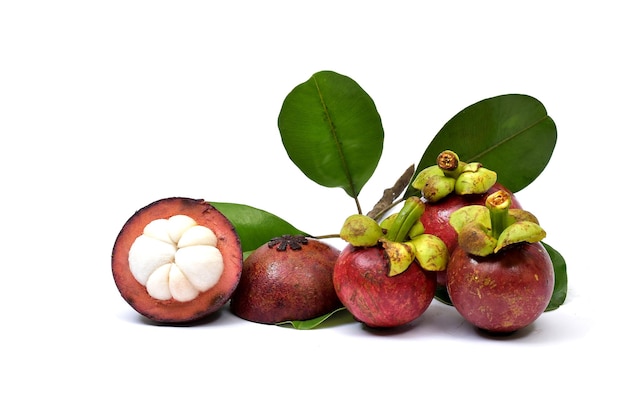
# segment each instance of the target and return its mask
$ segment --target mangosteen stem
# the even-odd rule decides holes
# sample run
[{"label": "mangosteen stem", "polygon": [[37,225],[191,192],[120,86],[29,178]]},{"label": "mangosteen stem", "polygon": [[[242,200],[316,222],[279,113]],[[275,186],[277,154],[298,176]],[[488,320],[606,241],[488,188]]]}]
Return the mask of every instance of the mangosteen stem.
[{"label": "mangosteen stem", "polygon": [[354,197],[354,200],[357,207],[357,212],[358,214],[362,214],[362,209],[359,201],[357,197]]},{"label": "mangosteen stem", "polygon": [[437,160],[437,165],[443,172],[445,176],[449,177],[456,178],[462,173],[465,166],[465,162],[461,161],[456,153],[450,150],[445,150],[438,155]]},{"label": "mangosteen stem", "polygon": [[398,213],[388,230],[386,236],[387,240],[398,242],[402,242],[407,239],[408,234],[411,229],[419,219],[425,210],[425,203],[418,197],[414,196],[408,198],[404,201],[404,205]]},{"label": "mangosteen stem", "polygon": [[512,224],[511,218],[509,215],[509,209],[511,202],[511,195],[505,191],[501,190],[488,196],[485,203],[489,211],[491,224],[491,234],[493,238],[498,239],[499,237],[506,228]]},{"label": "mangosteen stem", "polygon": [[327,239],[340,238],[340,234],[327,234],[323,235],[311,236],[313,238],[318,240]]}]

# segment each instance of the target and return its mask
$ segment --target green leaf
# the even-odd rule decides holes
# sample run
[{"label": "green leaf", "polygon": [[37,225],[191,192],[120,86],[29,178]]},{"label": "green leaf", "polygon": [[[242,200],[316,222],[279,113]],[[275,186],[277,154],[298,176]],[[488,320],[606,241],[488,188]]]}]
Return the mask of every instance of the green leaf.
[{"label": "green leaf", "polygon": [[310,79],[294,88],[285,98],[278,119],[278,125],[284,146],[290,158],[307,177],[322,186],[343,188],[350,197],[356,198],[375,170],[382,154],[384,133],[380,116],[372,99],[355,81],[350,78],[331,71],[321,71],[313,75]]},{"label": "green leaf", "polygon": [[[290,320],[278,323],[276,325],[290,325],[299,330],[309,330],[317,327],[331,317],[331,316],[338,315],[337,313],[347,311],[346,307],[341,307],[331,312],[315,318],[308,320]],[[352,321],[353,321],[353,315],[345,315],[345,317]]]},{"label": "green leaf", "polygon": [[435,299],[436,299],[442,303],[450,306],[454,306],[445,287],[438,286],[435,293]]},{"label": "green leaf", "polygon": [[559,252],[544,242],[541,242],[550,256],[554,268],[555,276],[555,287],[550,301],[545,311],[551,311],[560,307],[564,302],[566,298],[568,282],[566,268],[566,262]]},{"label": "green leaf", "polygon": [[[534,181],[548,164],[556,144],[557,134],[556,125],[541,102],[527,95],[509,94],[483,100],[464,109],[447,122],[433,139],[425,151],[416,170],[416,175],[426,167],[436,164],[437,154],[448,149],[457,153],[460,159],[466,162],[480,162],[487,168],[497,172],[499,182],[514,192],[521,190]],[[409,186],[405,196],[415,195],[420,192]]]},{"label": "green leaf", "polygon": [[219,202],[212,202],[210,203],[228,218],[233,225],[241,241],[242,249],[244,253],[251,252],[267,242],[272,238],[286,234],[290,234],[294,235],[298,234],[307,236],[309,235],[301,231],[286,221],[275,215],[263,210],[246,205],[233,203]]}]

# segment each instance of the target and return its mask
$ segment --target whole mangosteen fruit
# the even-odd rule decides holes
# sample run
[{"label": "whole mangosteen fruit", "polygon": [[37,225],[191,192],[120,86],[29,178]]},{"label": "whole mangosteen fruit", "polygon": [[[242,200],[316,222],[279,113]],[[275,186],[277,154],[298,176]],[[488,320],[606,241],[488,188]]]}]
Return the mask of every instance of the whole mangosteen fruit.
[{"label": "whole mangosteen fruit", "polygon": [[287,321],[312,319],[328,313],[342,306],[334,290],[332,278],[334,266],[340,250],[319,240],[299,235],[285,235],[273,239],[255,250],[245,259],[240,283],[232,296],[230,306],[233,313],[241,318],[258,323],[275,324]]},{"label": "whole mangosteen fruit", "polygon": [[436,272],[445,269],[449,255],[444,243],[436,236],[423,233],[420,217],[424,210],[424,202],[417,197],[409,197],[399,212],[391,214],[379,224],[366,220],[364,215],[352,215],[347,219],[339,235],[349,243],[341,253],[335,265],[333,279],[335,290],[340,300],[355,319],[370,327],[388,328],[405,325],[422,315],[434,298],[436,286]]},{"label": "whole mangosteen fruit", "polygon": [[431,303],[435,295],[436,283],[436,272],[423,270],[417,262],[411,262],[408,268],[402,272],[393,276],[389,275],[390,265],[382,246],[366,247],[355,247],[348,244],[341,253],[335,266],[334,275],[334,282],[335,290],[340,300],[356,320],[372,328],[390,328],[404,325],[420,317]]},{"label": "whole mangosteen fruit", "polygon": [[552,264],[549,255],[541,243],[520,243],[488,256],[471,255],[461,248],[457,248],[451,256],[448,266],[448,293],[455,307],[464,318],[478,328],[495,333],[509,333],[527,326],[533,322],[543,313],[549,302],[554,288],[554,276]]},{"label": "whole mangosteen fruit", "polygon": [[176,197],[156,201],[139,210],[127,220],[116,238],[112,253],[112,272],[115,283],[121,295],[137,312],[154,321],[167,323],[188,322],[208,316],[226,304],[237,285],[241,276],[243,257],[239,238],[231,222],[215,208],[204,200]]},{"label": "whole mangosteen fruit", "polygon": [[447,287],[448,294],[455,308],[469,322],[481,329],[495,333],[509,333],[525,327],[536,320],[546,310],[554,290],[555,278],[553,265],[549,254],[540,242],[546,234],[532,214],[520,209],[510,209],[510,195],[501,190],[487,197],[485,205],[463,207],[451,215],[451,222],[459,236],[459,244],[452,254],[447,267],[448,276]]}]

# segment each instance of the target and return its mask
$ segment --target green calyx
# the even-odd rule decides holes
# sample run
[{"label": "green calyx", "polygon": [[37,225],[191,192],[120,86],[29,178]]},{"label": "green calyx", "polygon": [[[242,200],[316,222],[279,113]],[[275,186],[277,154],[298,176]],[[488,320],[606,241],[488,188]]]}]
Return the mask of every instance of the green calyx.
[{"label": "green calyx", "polygon": [[373,219],[365,215],[359,214],[355,214],[348,217],[345,221],[340,231],[340,237],[347,242],[356,247],[366,247],[375,246],[383,235],[383,231],[380,225]]},{"label": "green calyx", "polygon": [[484,206],[475,205],[463,207],[451,214],[450,223],[457,233],[459,246],[468,253],[479,256],[486,256],[496,253],[507,246],[523,242],[534,243],[542,240],[547,235],[532,213],[519,209],[510,209],[511,198],[510,194],[504,191],[498,191],[488,196]]},{"label": "green calyx", "polygon": [[394,276],[404,272],[415,260],[424,270],[437,271],[445,269],[447,265],[449,254],[445,243],[437,236],[424,233],[424,227],[420,219],[425,209],[425,204],[419,197],[408,197],[399,212],[391,214],[381,222],[381,226],[386,233],[381,240],[382,245],[389,263],[389,276]]},{"label": "green calyx", "polygon": [[392,241],[384,239],[381,241],[384,252],[389,264],[388,276],[394,276],[400,274],[406,270],[416,258],[415,252],[411,246],[405,243]]},{"label": "green calyx", "polygon": [[497,177],[496,173],[483,167],[480,163],[476,162],[467,163],[460,160],[457,154],[449,149],[440,153],[437,159],[437,164],[426,168],[417,174],[412,184],[412,187],[421,191],[423,197],[430,202],[435,202],[440,200],[453,192],[460,195],[475,194],[481,194],[486,192],[496,183]]},{"label": "green calyx", "polygon": [[424,227],[420,219],[425,209],[425,203],[418,197],[410,197],[405,200],[402,208],[397,212],[389,215],[378,224],[375,220],[365,215],[357,214],[349,216],[345,221],[340,233],[341,238],[352,245],[358,247],[369,247],[381,245],[389,264],[388,276],[395,276],[405,271],[415,260],[424,270],[435,271],[440,271],[446,268],[449,256],[445,243],[437,236],[424,233]]},{"label": "green calyx", "polygon": [[429,271],[442,271],[446,269],[449,258],[449,254],[445,243],[437,236],[430,234],[423,233],[408,241],[407,244],[411,247],[416,259],[422,268]]},{"label": "green calyx", "polygon": [[488,170],[478,163],[470,163],[465,165],[465,167],[457,178],[455,184],[455,193],[460,195],[475,194],[481,194],[486,192],[496,183],[497,175],[494,171]]}]

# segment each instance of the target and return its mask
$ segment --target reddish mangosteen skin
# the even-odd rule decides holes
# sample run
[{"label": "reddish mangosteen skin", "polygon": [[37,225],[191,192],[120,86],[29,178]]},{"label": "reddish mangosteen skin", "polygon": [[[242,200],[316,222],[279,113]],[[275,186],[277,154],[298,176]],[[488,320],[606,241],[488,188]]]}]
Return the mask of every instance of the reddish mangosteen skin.
[{"label": "reddish mangosteen skin", "polygon": [[331,312],[342,306],[334,290],[332,279],[333,269],[340,252],[338,249],[315,239],[307,238],[308,243],[295,250],[288,247],[285,251],[278,251],[276,246],[271,248],[266,244],[253,251],[244,262],[241,280],[231,298],[230,307],[232,312],[239,317],[249,321],[265,324],[273,324],[295,320],[309,320]]},{"label": "reddish mangosteen skin", "polygon": [[[484,205],[487,197],[491,194],[499,190],[506,190],[512,197],[510,208],[522,208],[516,197],[507,188],[497,182],[496,184],[483,194],[459,195],[455,194],[451,194],[439,201],[433,203],[425,201],[425,210],[420,219],[424,227],[426,233],[438,236],[446,245],[450,254],[454,251],[458,244],[458,236],[456,232],[449,222],[451,214],[458,209],[470,205]],[[437,285],[445,288],[447,280],[447,270],[437,272]]]},{"label": "reddish mangosteen skin", "polygon": [[363,248],[347,245],[340,255],[335,266],[333,282],[339,299],[356,320],[372,328],[390,328],[404,325],[420,317],[426,310],[434,298],[436,287],[436,276],[434,272],[424,271],[417,262],[412,262],[407,270],[393,277],[387,275],[389,265],[383,250],[380,246]]},{"label": "reddish mangosteen skin", "polygon": [[[115,283],[123,299],[139,313],[154,321],[164,323],[181,323],[194,321],[206,317],[221,308],[229,299],[239,282],[243,264],[243,256],[240,240],[231,222],[221,213],[209,203],[203,200],[180,197],[172,197],[156,201],[136,212],[125,224],[118,235],[112,251],[112,271]],[[176,215],[186,215],[194,219],[198,225],[206,226],[214,232],[217,238],[217,247],[222,254],[224,262],[224,271],[217,284],[191,301],[181,302],[174,300],[158,300],[151,297],[144,286],[134,278],[130,270],[128,258],[130,248],[134,242],[143,232],[145,226],[153,220],[170,217]]]},{"label": "reddish mangosteen skin", "polygon": [[470,255],[459,247],[453,252],[448,265],[448,278],[447,287],[448,293],[455,307],[464,318],[478,328],[494,333],[510,333],[527,326],[533,322],[542,314],[549,303],[554,287],[554,269],[549,255],[540,242],[515,244],[494,254],[484,257]]}]

